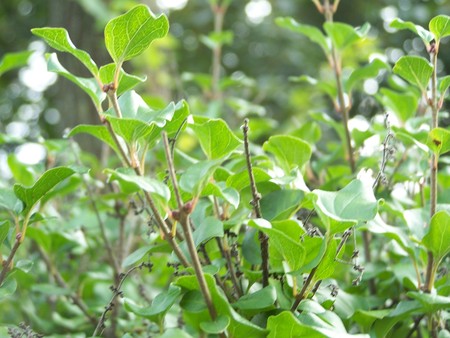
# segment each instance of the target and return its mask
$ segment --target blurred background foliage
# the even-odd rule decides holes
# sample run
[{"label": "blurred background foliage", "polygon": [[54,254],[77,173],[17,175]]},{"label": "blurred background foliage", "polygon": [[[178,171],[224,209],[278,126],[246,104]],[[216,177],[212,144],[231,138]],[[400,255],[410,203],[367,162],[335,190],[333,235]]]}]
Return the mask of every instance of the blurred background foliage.
[{"label": "blurred background foliage", "polygon": [[[289,82],[289,76],[307,75],[321,79],[332,76],[321,50],[305,38],[276,26],[274,19],[280,16],[293,16],[297,21],[321,27],[323,19],[310,0],[260,0],[232,1],[225,15],[223,29],[232,32],[223,48],[221,59],[221,75],[229,77],[222,82],[223,100],[213,99],[208,91],[212,64],[212,52],[205,42],[214,25],[214,17],[208,0],[152,0],[146,1],[120,0],[2,0],[0,4],[0,57],[6,53],[27,50],[35,51],[25,68],[4,74],[0,79],[0,133],[37,142],[41,138],[60,138],[65,129],[81,123],[98,123],[96,113],[87,96],[68,81],[47,72],[43,55],[49,49],[29,33],[32,27],[52,26],[67,28],[76,47],[89,51],[99,66],[111,62],[103,44],[103,28],[107,21],[138,3],[145,3],[156,13],[167,13],[171,24],[169,37],[155,44],[148,51],[128,65],[126,70],[137,75],[147,75],[148,79],[138,91],[147,95],[146,100],[156,106],[161,106],[170,101],[184,98],[189,101],[193,114],[223,117],[233,128],[241,125],[244,116],[250,116],[255,125],[253,139],[264,140],[276,128],[281,132],[300,126],[311,109],[330,110],[330,102],[313,87]],[[393,34],[388,25],[393,18],[398,17],[426,26],[430,18],[438,14],[450,14],[450,3],[444,0],[358,1],[343,0],[334,19],[356,26],[369,22],[372,26],[369,39],[345,56],[345,66],[363,65],[376,53],[385,55],[390,62],[395,62],[403,53],[425,54],[423,43],[406,30]],[[360,114],[369,117],[381,111],[373,96],[379,87],[373,87],[355,94],[351,115]],[[85,69],[72,57],[62,55],[61,62],[67,69],[80,76],[88,76]],[[90,138],[78,139],[83,148],[98,154],[101,146]],[[440,73],[448,73],[450,53],[440,53],[447,59],[440,59]],[[7,150],[0,148],[0,163],[2,170],[7,168],[5,161]],[[35,159],[27,159],[31,163],[40,161],[37,151]]]}]

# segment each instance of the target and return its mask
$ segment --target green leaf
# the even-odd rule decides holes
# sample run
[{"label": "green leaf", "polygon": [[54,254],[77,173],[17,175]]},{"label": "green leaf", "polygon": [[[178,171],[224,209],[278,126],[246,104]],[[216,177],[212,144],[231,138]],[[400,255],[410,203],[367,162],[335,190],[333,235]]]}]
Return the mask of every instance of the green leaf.
[{"label": "green leaf", "polygon": [[450,149],[450,131],[446,129],[440,128],[434,128],[429,132],[427,142],[427,146],[438,156],[447,153]]},{"label": "green leaf", "polygon": [[341,190],[337,192],[332,192],[319,190],[315,190],[309,194],[313,199],[314,206],[322,221],[326,226],[328,231],[334,234],[345,230],[354,225],[359,221],[368,221],[376,217],[378,204],[373,192],[372,188],[369,183],[357,179],[352,181],[345,187]]},{"label": "green leaf", "polygon": [[[146,80],[146,76],[142,77],[142,78],[137,76],[126,73],[122,68],[119,75],[119,83],[116,94],[120,96],[124,93],[132,89],[139,84],[144,82]],[[99,70],[99,74],[101,82],[105,84],[113,83],[114,79],[114,75],[116,67],[115,63],[111,63],[101,67]]]},{"label": "green leaf", "polygon": [[200,37],[200,41],[204,43],[207,47],[213,50],[221,46],[226,45],[231,45],[233,42],[233,38],[234,36],[232,31],[224,31],[220,32],[212,32],[207,36],[202,36]]},{"label": "green leaf", "polygon": [[194,338],[184,330],[177,328],[167,328],[161,336],[158,336],[158,338]]},{"label": "green leaf", "polygon": [[198,162],[188,167],[188,169],[184,172],[179,181],[180,187],[183,191],[191,193],[195,197],[199,196],[204,188],[208,183],[215,171],[219,166],[221,162],[220,160],[210,160]]},{"label": "green leaf", "polygon": [[42,38],[46,41],[48,45],[57,50],[62,52],[66,52],[71,54],[77,58],[91,73],[94,77],[98,77],[98,70],[97,66],[90,56],[87,52],[83,50],[77,49],[70,39],[68,32],[63,28],[59,28],[45,27],[43,28],[35,28],[31,30],[33,34]]},{"label": "green leaf", "polygon": [[304,195],[304,192],[299,190],[276,190],[264,196],[260,201],[261,211],[264,218],[270,221],[277,220],[289,219],[300,207],[300,203],[303,199]]},{"label": "green leaf", "polygon": [[196,229],[193,233],[194,242],[197,248],[201,244],[206,242],[215,237],[224,237],[223,223],[216,218],[211,216],[204,219],[200,225],[196,225]]},{"label": "green leaf", "polygon": [[154,247],[152,246],[143,246],[145,247],[141,247],[130,254],[123,260],[122,265],[123,267],[127,267],[132,265],[138,262],[147,255],[147,253]]},{"label": "green leaf", "polygon": [[269,138],[263,145],[264,150],[273,154],[276,158],[282,169],[288,174],[293,168],[301,168],[309,161],[312,152],[309,144],[302,140],[293,136],[285,135],[277,135]]},{"label": "green leaf", "polygon": [[225,332],[230,323],[230,320],[229,316],[223,315],[219,315],[214,321],[206,322],[201,322],[200,324],[200,328],[205,332],[209,334],[219,334]]},{"label": "green leaf", "polygon": [[275,20],[276,24],[279,26],[301,34],[309,38],[313,42],[317,44],[322,48],[327,56],[330,52],[330,48],[326,39],[325,35],[316,27],[309,25],[297,23],[293,18],[287,17],[283,17],[285,18],[280,17]]},{"label": "green leaf", "polygon": [[398,18],[396,18],[390,23],[390,27],[401,30],[407,29],[413,32],[419,36],[424,41],[425,45],[429,45],[429,44],[434,38],[433,34],[430,33],[430,32],[419,25],[414,24],[413,22],[407,21],[406,22]]},{"label": "green leaf", "polygon": [[446,211],[439,211],[432,217],[428,233],[423,237],[422,242],[428,250],[432,252],[434,256],[436,261],[438,262],[447,255],[450,251],[450,214]]},{"label": "green leaf", "polygon": [[447,90],[450,86],[450,75],[449,75],[442,77],[438,79],[439,81],[439,91],[442,97],[443,96],[445,95]]},{"label": "green leaf", "polygon": [[144,52],[154,40],[161,38],[167,35],[169,26],[168,19],[164,14],[156,18],[146,5],[137,5],[126,13],[109,21],[105,28],[105,42],[107,50],[116,64],[120,65],[125,61],[137,56]]},{"label": "green leaf", "polygon": [[101,102],[106,98],[106,94],[102,91],[97,82],[94,78],[84,78],[78,77],[74,75],[67,70],[61,65],[59,61],[56,52],[51,54],[46,55],[47,61],[47,65],[48,71],[53,72],[66,78],[75,84],[87,94],[88,94],[91,99],[96,106],[100,106]]},{"label": "green leaf", "polygon": [[447,311],[450,307],[450,297],[446,297],[434,294],[425,293],[419,292],[407,292],[407,296],[411,298],[419,301],[423,306],[424,312],[429,313],[435,313],[440,310],[447,309]]},{"label": "green leaf", "polygon": [[267,220],[263,219],[255,219],[249,221],[249,225],[256,228],[261,231],[267,234],[269,238],[269,243],[275,247],[289,266],[289,272],[299,270],[302,266],[304,262],[305,258],[305,250],[303,246],[300,241],[296,241],[292,239],[279,230],[273,228],[271,224]]},{"label": "green leaf", "polygon": [[268,338],[300,337],[317,338],[327,338],[327,336],[316,331],[310,326],[302,324],[294,315],[291,311],[284,311],[279,314],[275,316],[270,316],[267,322],[267,328],[269,332]]},{"label": "green leaf", "polygon": [[80,124],[82,125],[78,125],[69,132],[68,137],[72,137],[79,134],[83,133],[91,135],[110,146],[117,154],[120,154],[116,144],[113,139],[106,126],[98,125],[86,125]]},{"label": "green leaf", "polygon": [[36,182],[32,187],[25,187],[20,184],[15,184],[13,188],[14,192],[19,199],[24,203],[24,209],[22,212],[24,215],[28,214],[31,210],[51,189],[64,180],[79,171],[73,168],[67,167],[57,167],[49,170],[44,173]]},{"label": "green leaf", "polygon": [[421,57],[415,56],[402,56],[396,63],[393,69],[394,73],[402,77],[409,82],[414,85],[420,88],[422,93],[426,93],[427,87],[433,72],[433,66],[425,59]]},{"label": "green leaf", "polygon": [[34,181],[34,176],[33,172],[29,166],[22,163],[18,161],[16,156],[14,155],[16,154],[10,154],[7,159],[8,165],[14,178],[17,183],[20,183],[26,185],[32,185]]},{"label": "green leaf", "polygon": [[231,152],[241,145],[242,141],[233,134],[226,123],[226,122],[221,119],[210,119],[203,123],[195,123],[190,125],[190,126],[197,136],[201,146],[204,152],[209,159],[217,159],[229,156]]},{"label": "green leaf", "polygon": [[3,220],[5,221],[0,221],[0,247],[1,247],[9,232],[10,226],[10,222],[7,220]]},{"label": "green leaf", "polygon": [[12,190],[6,189],[0,189],[0,209],[4,208],[5,209],[11,211],[15,214],[18,215],[23,209],[23,204],[17,197]]},{"label": "green leaf", "polygon": [[[267,332],[238,314],[231,306],[222,291],[217,288],[214,278],[210,274],[205,274],[206,283],[211,294],[212,300],[217,312],[224,316],[228,316],[230,319],[230,323],[227,330],[230,337],[251,337],[253,338],[266,337]],[[177,285],[189,291],[199,290],[198,280],[197,280],[196,276],[182,276],[174,283]]]},{"label": "green leaf", "polygon": [[27,65],[28,60],[31,55],[34,52],[30,51],[21,51],[23,52],[8,53],[4,54],[4,55],[0,61],[0,76],[8,71],[13,69],[22,67],[26,65]]},{"label": "green leaf", "polygon": [[[239,191],[249,186],[250,184],[250,180],[249,175],[247,170],[244,170],[228,177],[226,182],[227,186],[234,188]],[[257,167],[253,167],[253,172],[255,183],[267,181],[271,179],[271,176],[262,169]]]},{"label": "green leaf", "polygon": [[12,275],[8,276],[5,281],[0,286],[0,300],[1,300],[10,296],[16,291],[17,287],[17,283],[15,277],[14,279]]},{"label": "green leaf", "polygon": [[133,169],[129,168],[123,168],[114,170],[106,168],[104,172],[111,175],[110,180],[115,180],[127,182],[132,184],[136,189],[136,191],[143,190],[157,195],[162,197],[167,202],[170,198],[170,191],[168,187],[162,182],[158,180],[147,177],[141,176],[136,175]]},{"label": "green leaf", "polygon": [[430,22],[429,23],[429,28],[430,32],[434,34],[436,41],[438,41],[443,38],[450,35],[450,17],[446,15],[439,15],[433,18],[432,18]]},{"label": "green leaf", "polygon": [[401,121],[405,122],[416,114],[418,105],[418,98],[413,93],[409,92],[403,92],[401,93],[393,91],[387,88],[381,88],[378,96],[377,97],[380,102],[388,109],[389,109],[399,117]]},{"label": "green leaf", "polygon": [[264,310],[269,309],[273,307],[277,299],[276,288],[272,284],[255,292],[247,294],[243,296],[236,302],[232,304],[234,308],[241,310],[255,311],[258,313]]},{"label": "green leaf", "polygon": [[149,307],[141,308],[137,306],[126,301],[124,305],[127,311],[132,312],[141,317],[147,318],[148,319],[159,324],[164,317],[167,312],[172,306],[181,294],[181,288],[175,285],[171,284],[169,287],[169,289],[157,295],[154,299]]},{"label": "green leaf", "polygon": [[371,63],[363,67],[355,69],[351,74],[347,81],[345,83],[345,90],[347,93],[351,92],[356,85],[363,80],[377,77],[379,73],[383,70],[389,70],[391,69],[389,65],[383,61],[379,59],[374,59]]},{"label": "green leaf", "polygon": [[329,37],[331,38],[333,44],[337,49],[342,50],[358,41],[367,33],[370,27],[367,23],[359,29],[351,26],[347,24],[338,22],[326,22],[324,25],[324,29]]}]

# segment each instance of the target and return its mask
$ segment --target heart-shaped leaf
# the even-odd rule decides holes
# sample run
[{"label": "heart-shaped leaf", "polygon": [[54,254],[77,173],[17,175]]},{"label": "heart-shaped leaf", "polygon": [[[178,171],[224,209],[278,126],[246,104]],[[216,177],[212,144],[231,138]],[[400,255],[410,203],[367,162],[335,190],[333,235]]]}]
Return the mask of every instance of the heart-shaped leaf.
[{"label": "heart-shaped leaf", "polygon": [[146,5],[137,5],[126,13],[109,21],[105,28],[105,39],[106,47],[116,65],[120,65],[125,61],[137,56],[144,52],[154,40],[161,38],[167,35],[169,26],[168,19],[164,14],[156,18]]},{"label": "heart-shaped leaf", "polygon": [[429,132],[427,142],[427,146],[438,156],[447,153],[450,149],[450,131],[446,129],[442,128],[434,128]]},{"label": "heart-shaped leaf", "polygon": [[415,56],[402,56],[396,63],[393,69],[394,73],[402,77],[410,83],[420,88],[421,92],[425,93],[433,71],[433,66],[425,59],[421,57]]},{"label": "heart-shaped leaf", "polygon": [[445,211],[439,211],[432,217],[428,233],[423,237],[422,242],[428,250],[432,252],[434,256],[436,261],[438,262],[450,252],[450,214]]},{"label": "heart-shaped leaf", "polygon": [[205,122],[195,123],[190,126],[197,136],[203,150],[209,159],[217,159],[229,156],[231,152],[241,145],[241,140],[235,136],[226,123],[226,122],[221,119],[209,119]]},{"label": "heart-shaped leaf", "polygon": [[429,28],[430,32],[434,34],[436,41],[438,41],[443,38],[450,35],[450,17],[446,15],[439,15],[435,17],[430,20],[429,24]]},{"label": "heart-shaped leaf", "polygon": [[366,182],[356,179],[351,182],[341,190],[337,192],[332,192],[320,190],[315,190],[309,195],[312,197],[315,208],[319,215],[322,221],[326,226],[328,231],[334,234],[345,230],[354,225],[359,221],[367,221],[373,219],[377,213],[377,201],[373,193],[372,187]]},{"label": "heart-shaped leaf", "polygon": [[287,135],[276,135],[269,138],[263,145],[264,150],[273,154],[276,158],[282,169],[288,174],[294,167],[302,168],[307,162],[310,159],[312,152],[311,148],[308,143],[296,137]]},{"label": "heart-shaped leaf", "polygon": [[76,48],[72,42],[67,31],[63,28],[43,27],[45,28],[35,28],[31,30],[33,34],[42,38],[53,48],[59,51],[69,53],[76,57],[91,73],[94,77],[98,77],[98,69],[96,64],[91,57],[86,51]]}]

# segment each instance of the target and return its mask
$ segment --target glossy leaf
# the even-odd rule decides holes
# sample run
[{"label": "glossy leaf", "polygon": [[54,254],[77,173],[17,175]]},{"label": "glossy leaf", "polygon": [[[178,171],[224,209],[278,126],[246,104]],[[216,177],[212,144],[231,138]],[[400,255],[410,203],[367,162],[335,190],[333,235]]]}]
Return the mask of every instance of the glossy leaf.
[{"label": "glossy leaf", "polygon": [[419,25],[414,24],[413,22],[407,21],[406,22],[398,18],[396,18],[390,23],[390,27],[401,30],[406,29],[411,31],[417,34],[424,42],[427,46],[434,38],[433,34]]},{"label": "glossy leaf", "polygon": [[[124,93],[132,89],[139,84],[144,82],[146,80],[146,76],[142,77],[142,78],[137,76],[126,73],[122,68],[119,75],[119,85],[116,92],[117,96],[121,96]],[[99,72],[100,79],[103,84],[108,84],[114,82],[114,75],[116,68],[115,64],[111,63],[100,67]]]},{"label": "glossy leaf", "polygon": [[260,202],[261,210],[262,214],[264,218],[270,221],[274,220],[278,220],[289,219],[300,207],[300,203],[304,196],[304,192],[299,190],[277,190],[265,195],[264,195]]},{"label": "glossy leaf", "polygon": [[21,212],[23,208],[23,204],[17,197],[12,190],[0,188],[0,210],[5,209],[11,211],[15,214],[19,214]]},{"label": "glossy leaf", "polygon": [[381,88],[379,94],[377,98],[386,108],[391,110],[398,117],[404,122],[405,122],[416,114],[418,105],[418,98],[413,94],[409,92],[402,93],[396,92],[390,89],[386,88]]},{"label": "glossy leaf", "polygon": [[167,36],[169,25],[166,15],[161,15],[156,18],[146,5],[137,5],[126,13],[109,21],[105,28],[105,42],[107,50],[116,64],[120,65],[125,61],[137,56],[144,52],[154,40]]},{"label": "glossy leaf", "polygon": [[183,174],[180,179],[179,183],[181,189],[192,194],[194,197],[199,196],[203,189],[208,183],[212,176],[215,170],[216,170],[222,161],[214,160],[212,161],[201,161],[194,164],[189,167]]},{"label": "glossy leaf", "polygon": [[267,221],[263,219],[255,219],[249,221],[249,225],[256,228],[261,231],[265,233],[269,236],[269,241],[270,245],[273,245],[287,263],[289,266],[290,271],[294,271],[299,270],[302,266],[304,262],[305,258],[305,249],[298,239],[298,241],[296,241],[287,236],[279,230],[273,228],[271,224]]},{"label": "glossy leaf", "polygon": [[34,185],[30,187],[26,187],[20,184],[15,184],[13,189],[16,195],[24,204],[24,209],[22,212],[27,215],[35,205],[53,188],[59,183],[74,174],[78,171],[73,168],[67,167],[57,167],[51,169],[47,171],[36,181]]},{"label": "glossy leaf", "polygon": [[69,53],[76,57],[91,73],[95,78],[98,74],[98,69],[96,64],[91,57],[86,51],[76,48],[72,42],[67,31],[63,28],[44,27],[46,28],[35,28],[31,30],[33,34],[42,38],[46,41],[49,46],[59,51]]},{"label": "glossy leaf", "polygon": [[434,34],[435,39],[438,41],[443,38],[450,35],[450,17],[446,15],[438,15],[430,20],[429,25],[429,29],[432,34]]},{"label": "glossy leaf", "polygon": [[360,28],[355,28],[347,24],[338,22],[326,22],[324,25],[324,29],[329,37],[331,38],[334,47],[340,50],[342,50],[350,46],[358,41],[367,34],[370,27],[370,25],[366,24]]},{"label": "glossy leaf", "polygon": [[380,72],[384,70],[390,70],[390,66],[382,60],[378,59],[374,59],[371,63],[363,67],[355,69],[351,74],[347,81],[345,83],[345,88],[346,92],[350,92],[358,83],[364,80],[377,77]]},{"label": "glossy leaf", "polygon": [[201,322],[200,324],[200,328],[205,332],[209,334],[219,334],[225,332],[230,323],[230,319],[228,316],[224,315],[220,315],[215,319],[217,320],[206,322]]},{"label": "glossy leaf", "polygon": [[17,156],[16,158],[15,154],[10,154],[7,159],[8,165],[14,178],[17,183],[20,183],[26,185],[32,185],[34,182],[34,175],[30,167],[18,161]]},{"label": "glossy leaf", "polygon": [[434,128],[429,132],[427,142],[427,146],[438,156],[446,153],[450,151],[450,131],[446,129],[442,128]]},{"label": "glossy leaf", "polygon": [[296,167],[301,168],[309,161],[312,151],[308,143],[296,137],[285,135],[278,135],[272,136],[263,145],[264,150],[273,154],[283,170],[287,173]]},{"label": "glossy leaf", "polygon": [[167,201],[170,199],[170,191],[168,187],[162,182],[158,180],[147,177],[141,176],[137,176],[133,170],[129,168],[123,168],[114,170],[110,169],[106,169],[104,172],[111,175],[110,180],[117,180],[127,182],[133,184],[137,190],[143,190],[157,195],[161,197]]},{"label": "glossy leaf", "polygon": [[333,234],[343,231],[360,221],[368,221],[374,218],[377,213],[377,202],[372,189],[369,183],[356,179],[351,182],[341,190],[337,192],[333,192],[318,190],[314,190],[310,195],[322,221],[326,225],[327,229]]},{"label": "glossy leaf", "polygon": [[102,91],[97,82],[94,78],[84,78],[78,77],[74,75],[62,66],[59,61],[56,52],[51,54],[47,55],[47,65],[48,71],[53,72],[66,78],[75,84],[87,94],[88,94],[91,99],[96,106],[100,106],[101,102],[106,98],[106,94],[102,92]]},{"label": "glossy leaf", "polygon": [[422,242],[428,250],[432,252],[435,258],[438,262],[450,252],[450,213],[443,211],[439,211],[432,217],[428,233],[423,237]]},{"label": "glossy leaf", "polygon": [[402,56],[396,63],[393,69],[394,73],[402,77],[409,82],[414,85],[420,88],[422,93],[426,93],[426,89],[430,80],[431,76],[433,72],[433,68],[431,64],[425,59],[421,57],[415,56]]},{"label": "glossy leaf", "polygon": [[275,287],[270,285],[257,291],[253,293],[248,294],[241,297],[237,302],[233,303],[233,307],[242,310],[257,311],[261,311],[273,307],[277,299]]},{"label": "glossy leaf", "polygon": [[25,66],[28,62],[29,57],[30,57],[33,52],[31,51],[25,51],[21,52],[9,53],[4,54],[1,60],[0,61],[0,76],[6,72],[11,70]]},{"label": "glossy leaf", "polygon": [[434,313],[440,310],[446,309],[450,309],[450,297],[446,297],[434,294],[425,293],[421,292],[407,292],[407,296],[411,298],[419,301],[423,306],[424,312],[429,313]]},{"label": "glossy leaf", "polygon": [[113,139],[106,126],[98,125],[87,125],[79,124],[69,132],[68,137],[72,137],[79,134],[87,134],[91,135],[110,146],[117,154],[120,154],[116,144]]},{"label": "glossy leaf", "polygon": [[330,53],[330,48],[328,44],[327,40],[324,34],[316,27],[310,25],[302,24],[297,22],[292,18],[288,17],[282,18],[281,17],[276,19],[276,22],[278,26],[282,27],[301,34],[309,38],[313,42],[319,45],[327,55]]},{"label": "glossy leaf", "polygon": [[[250,184],[250,180],[249,175],[247,169],[233,175],[229,176],[226,182],[228,186],[234,188],[239,191],[249,186]],[[253,167],[253,172],[254,178],[256,183],[267,181],[271,179],[271,176],[262,169],[257,167]]]},{"label": "glossy leaf", "polygon": [[300,337],[319,338],[327,338],[327,336],[313,329],[311,326],[303,324],[296,318],[292,312],[288,311],[284,311],[279,314],[275,316],[270,316],[267,322],[267,328],[269,332],[268,338]]},{"label": "glossy leaf", "polygon": [[190,126],[195,133],[206,156],[210,159],[217,159],[229,156],[233,150],[240,146],[242,142],[231,131],[225,121],[221,119],[209,119],[205,122],[191,124]]},{"label": "glossy leaf", "polygon": [[[227,329],[227,331],[230,337],[252,337],[257,338],[262,337],[266,337],[267,332],[255,324],[249,321],[237,313],[231,306],[223,293],[217,287],[213,276],[206,274],[205,275],[206,282],[211,294],[212,300],[217,312],[230,318],[230,323]],[[174,283],[177,285],[188,291],[199,290],[198,280],[197,280],[196,276],[182,276]]]},{"label": "glossy leaf", "polygon": [[149,307],[141,308],[128,302],[125,302],[125,309],[137,315],[148,319],[159,324],[164,317],[167,312],[173,305],[181,294],[181,288],[175,285],[171,284],[168,289],[168,290],[161,293],[156,296]]}]

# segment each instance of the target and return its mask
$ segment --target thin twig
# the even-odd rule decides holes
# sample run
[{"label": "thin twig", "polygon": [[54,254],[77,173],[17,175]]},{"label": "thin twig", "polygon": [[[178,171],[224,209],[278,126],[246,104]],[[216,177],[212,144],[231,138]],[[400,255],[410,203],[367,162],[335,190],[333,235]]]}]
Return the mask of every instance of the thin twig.
[{"label": "thin twig", "polygon": [[[251,203],[254,211],[257,218],[262,218],[262,214],[260,206],[260,202],[261,196],[258,192],[254,176],[252,167],[248,136],[249,126],[248,127],[249,120],[245,118],[243,128],[245,154],[250,183],[252,194],[253,199]],[[261,251],[262,261],[262,281],[263,287],[269,286],[269,259],[268,240],[268,236],[261,231],[259,231],[259,238]]]},{"label": "thin twig", "polygon": [[122,293],[121,288],[124,282],[131,273],[137,269],[141,269],[144,267],[152,266],[144,262],[140,264],[131,268],[125,273],[119,274],[119,281],[116,286],[112,287],[113,295],[107,306],[105,306],[105,309],[102,314],[93,333],[93,336],[97,336],[101,334],[105,328],[105,323],[107,319],[106,317],[108,312],[112,310],[113,304],[118,296],[123,296],[123,291]]},{"label": "thin twig", "polygon": [[10,271],[13,259],[18,249],[22,242],[21,240],[22,238],[22,233],[20,232],[16,235],[14,244],[8,257],[5,262],[4,260],[3,262],[3,266],[2,270],[0,274],[0,285],[1,287],[4,281],[4,280],[9,272]]}]

